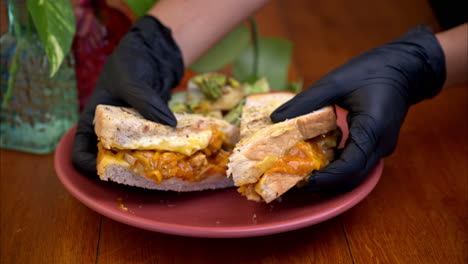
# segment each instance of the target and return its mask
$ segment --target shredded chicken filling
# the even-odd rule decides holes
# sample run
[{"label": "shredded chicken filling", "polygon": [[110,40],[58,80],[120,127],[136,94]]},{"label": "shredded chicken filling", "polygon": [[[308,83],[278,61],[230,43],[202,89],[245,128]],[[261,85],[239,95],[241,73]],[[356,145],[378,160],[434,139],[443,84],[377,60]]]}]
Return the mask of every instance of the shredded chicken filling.
[{"label": "shredded chicken filling", "polygon": [[213,129],[212,137],[206,149],[195,152],[192,156],[187,156],[176,152],[152,150],[110,150],[104,149],[100,143],[98,144],[99,150],[98,160],[104,158],[104,156],[109,155],[117,159],[128,163],[132,171],[137,174],[142,175],[149,179],[153,180],[159,184],[164,180],[173,177],[193,182],[201,181],[208,176],[216,173],[225,174],[227,167],[229,153],[221,149],[225,135],[220,131]]}]

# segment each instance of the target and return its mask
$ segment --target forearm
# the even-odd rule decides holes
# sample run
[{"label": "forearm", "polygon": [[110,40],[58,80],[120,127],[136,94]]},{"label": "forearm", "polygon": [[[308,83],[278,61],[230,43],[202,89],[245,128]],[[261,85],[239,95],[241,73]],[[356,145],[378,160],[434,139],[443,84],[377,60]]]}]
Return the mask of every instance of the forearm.
[{"label": "forearm", "polygon": [[269,0],[187,0],[183,1],[179,0],[160,0],[147,14],[155,16],[166,26],[172,30],[173,37],[178,45],[182,52],[184,63],[187,66],[194,62],[206,51],[237,25],[243,21],[265,4]]},{"label": "forearm", "polygon": [[460,83],[464,83],[468,82],[468,23],[464,24],[449,30],[436,34],[436,36],[444,52],[445,56],[446,65],[447,77],[445,84],[447,86]]}]

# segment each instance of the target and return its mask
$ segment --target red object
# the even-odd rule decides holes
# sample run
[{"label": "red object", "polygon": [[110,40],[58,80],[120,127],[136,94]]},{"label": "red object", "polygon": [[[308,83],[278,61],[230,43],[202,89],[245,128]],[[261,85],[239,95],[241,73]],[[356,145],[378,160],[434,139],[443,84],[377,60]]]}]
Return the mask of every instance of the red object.
[{"label": "red object", "polygon": [[75,58],[75,68],[77,80],[78,93],[81,111],[89,96],[93,90],[99,77],[102,68],[106,60],[123,36],[129,29],[131,25],[131,20],[123,13],[118,10],[108,6],[105,0],[80,0],[78,6],[74,8],[77,26],[76,32],[72,46],[72,51]]},{"label": "red object", "polygon": [[[293,190],[282,196],[281,202],[275,201],[269,204],[253,202],[238,194],[235,188],[211,191],[180,193],[148,190],[102,181],[82,175],[75,170],[71,162],[72,143],[76,128],[72,128],[61,140],[57,148],[54,161],[57,174],[61,182],[70,193],[88,207],[107,217],[129,225],[153,231],[170,234],[197,237],[217,237],[221,238],[248,237],[272,234],[298,229],[322,222],[338,215],[348,210],[360,202],[374,189],[380,178],[383,168],[383,160],[376,166],[359,186],[350,192],[325,198]],[[338,108],[338,123],[343,131],[343,143],[347,136],[346,113]]]}]

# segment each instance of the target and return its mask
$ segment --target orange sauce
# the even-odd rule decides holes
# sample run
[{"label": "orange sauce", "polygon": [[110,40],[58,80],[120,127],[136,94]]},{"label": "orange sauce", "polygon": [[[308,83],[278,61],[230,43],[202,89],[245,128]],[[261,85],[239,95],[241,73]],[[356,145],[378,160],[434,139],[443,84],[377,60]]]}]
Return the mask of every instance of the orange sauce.
[{"label": "orange sauce", "polygon": [[304,177],[314,170],[318,170],[328,165],[329,160],[324,150],[324,145],[327,144],[336,142],[336,135],[330,133],[328,134],[322,135],[306,141],[301,141],[291,148],[285,155],[274,162],[272,167],[265,171],[265,175],[276,173],[295,175],[298,175]]},{"label": "orange sauce", "polygon": [[97,156],[101,158],[105,155],[110,155],[122,161],[126,161],[134,172],[153,180],[157,183],[161,183],[162,180],[174,177],[194,182],[203,180],[207,176],[216,173],[220,173],[224,174],[227,168],[228,159],[229,153],[221,149],[225,134],[217,130],[213,129],[212,137],[207,148],[196,152],[192,156],[187,156],[176,152],[152,150],[118,150],[116,151],[104,149],[99,142],[98,146],[100,154]]}]

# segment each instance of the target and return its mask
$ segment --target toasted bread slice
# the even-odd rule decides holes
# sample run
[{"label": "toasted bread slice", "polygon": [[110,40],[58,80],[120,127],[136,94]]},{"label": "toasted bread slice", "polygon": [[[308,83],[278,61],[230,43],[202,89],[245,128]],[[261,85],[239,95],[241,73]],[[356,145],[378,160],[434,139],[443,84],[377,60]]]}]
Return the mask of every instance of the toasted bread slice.
[{"label": "toasted bread slice", "polygon": [[212,127],[226,134],[225,143],[233,145],[238,141],[238,137],[239,131],[237,127],[221,119],[194,114],[175,114],[178,123],[177,128],[174,128],[147,120],[141,116],[135,109],[105,105],[98,105],[96,109],[94,122],[96,135],[106,149],[116,148],[117,149],[153,149],[172,151],[187,155],[191,155],[197,151],[207,147],[212,136]]},{"label": "toasted bread slice", "polygon": [[[279,159],[287,154],[290,149],[300,142],[322,135],[337,128],[334,107],[328,106],[311,113],[278,123],[272,124],[269,118],[270,114],[280,105],[293,97],[293,93],[271,93],[269,94],[259,94],[247,97],[241,121],[241,135],[244,135],[234,149],[228,164],[228,176],[232,176],[236,186],[244,186],[245,194],[251,193],[251,200],[257,200],[261,198],[268,202],[273,200],[289,189],[303,178],[296,175],[288,175],[279,173],[270,174],[266,179],[261,176]],[[248,132],[251,128],[254,132]],[[263,109],[261,105],[267,106]],[[252,194],[255,189],[256,194]]]},{"label": "toasted bread slice", "polygon": [[[104,105],[97,105],[95,119],[95,131],[99,140],[99,148],[97,164],[98,174],[101,180],[114,182],[148,189],[167,190],[182,192],[224,188],[233,186],[233,180],[226,177],[225,171],[228,152],[219,149],[221,145],[231,147],[237,142],[239,135],[239,129],[224,120],[192,114],[175,114],[179,124],[174,128],[146,120],[134,109]],[[198,171],[192,176],[186,176],[185,173],[190,173],[192,167]],[[180,168],[184,173],[179,174],[173,171]],[[217,145],[213,150],[213,144]]]},{"label": "toasted bread slice", "polygon": [[177,178],[170,178],[158,183],[132,171],[129,166],[118,163],[109,163],[103,168],[104,172],[100,175],[100,179],[104,181],[110,181],[118,183],[147,189],[167,191],[186,192],[208,190],[220,189],[232,187],[234,186],[233,182],[231,178],[227,178],[225,174],[221,173],[212,174],[206,177],[204,180],[196,182],[192,182]]},{"label": "toasted bread slice", "polygon": [[242,115],[242,121],[240,125],[240,137],[243,138],[249,135],[254,133],[262,128],[272,124],[270,117],[270,114],[277,108],[284,103],[292,98],[295,94],[288,92],[278,92],[274,93],[265,93],[249,95],[243,108]]}]

